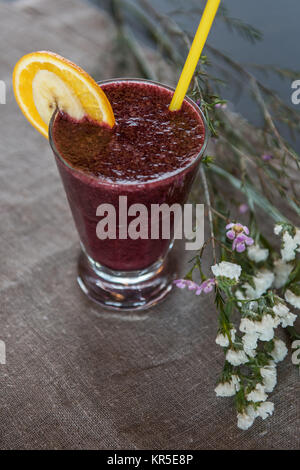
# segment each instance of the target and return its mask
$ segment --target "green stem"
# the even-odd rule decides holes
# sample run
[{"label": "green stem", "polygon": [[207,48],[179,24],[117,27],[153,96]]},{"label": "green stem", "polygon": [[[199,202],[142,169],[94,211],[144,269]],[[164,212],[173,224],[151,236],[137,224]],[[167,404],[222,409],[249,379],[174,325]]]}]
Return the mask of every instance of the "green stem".
[{"label": "green stem", "polygon": [[292,223],[274,206],[261,194],[251,185],[247,182],[243,183],[237,178],[232,175],[222,168],[214,164],[210,164],[210,169],[220,176],[226,178],[232,185],[234,187],[239,190],[247,196],[247,192],[248,193],[256,205],[262,209],[267,214],[272,217],[275,222],[281,222]]},{"label": "green stem", "polygon": [[112,0],[112,15],[113,17],[119,32],[125,44],[130,52],[134,57],[139,68],[144,78],[156,81],[157,79],[156,74],[145,57],[145,51],[141,47],[135,37],[130,27],[125,24],[121,7],[123,6],[120,0]]}]

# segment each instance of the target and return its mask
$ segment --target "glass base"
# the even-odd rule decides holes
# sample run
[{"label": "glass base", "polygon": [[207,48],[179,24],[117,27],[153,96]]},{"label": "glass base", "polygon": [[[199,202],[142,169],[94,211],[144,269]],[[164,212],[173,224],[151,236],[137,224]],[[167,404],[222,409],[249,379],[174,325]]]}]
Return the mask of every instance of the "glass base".
[{"label": "glass base", "polygon": [[137,310],[141,310],[152,307],[162,300],[171,290],[173,285],[173,281],[176,277],[176,261],[171,249],[164,259],[160,260],[146,269],[138,271],[117,271],[111,270],[101,265],[93,260],[82,250],[78,262],[78,275],[77,280],[79,285],[82,290],[91,300],[104,307],[114,310],[122,311]]}]

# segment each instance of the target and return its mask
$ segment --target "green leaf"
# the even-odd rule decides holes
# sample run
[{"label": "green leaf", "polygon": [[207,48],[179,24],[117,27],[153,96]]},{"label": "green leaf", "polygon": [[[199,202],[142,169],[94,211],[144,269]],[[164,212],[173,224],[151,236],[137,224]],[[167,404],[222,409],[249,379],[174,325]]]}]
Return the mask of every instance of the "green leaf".
[{"label": "green leaf", "polygon": [[300,296],[300,284],[298,283],[293,283],[289,285],[289,290],[295,294],[296,296]]},{"label": "green leaf", "polygon": [[209,167],[212,162],[213,164],[215,157],[213,156],[207,155],[203,157],[201,163],[208,167]]},{"label": "green leaf", "polygon": [[237,284],[238,284],[238,282],[237,280],[228,278],[224,276],[218,276],[218,284],[220,288],[220,289],[225,290]]}]

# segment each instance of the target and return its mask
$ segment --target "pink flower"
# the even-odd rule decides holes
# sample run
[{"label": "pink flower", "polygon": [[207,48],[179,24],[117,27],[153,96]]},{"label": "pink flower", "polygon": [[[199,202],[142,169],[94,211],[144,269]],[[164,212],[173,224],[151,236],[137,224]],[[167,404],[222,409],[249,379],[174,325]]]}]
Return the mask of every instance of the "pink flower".
[{"label": "pink flower", "polygon": [[242,214],[246,213],[249,209],[248,205],[246,204],[241,204],[239,207],[239,213]]},{"label": "pink flower", "polygon": [[245,251],[246,247],[246,245],[250,246],[251,245],[255,242],[254,241],[251,237],[249,237],[243,234],[239,235],[238,235],[233,242],[232,248],[238,252],[240,253],[241,252]]},{"label": "pink flower", "polygon": [[176,286],[177,287],[182,289],[186,287],[186,283],[187,281],[183,279],[176,279],[178,280],[174,280],[173,282]]},{"label": "pink flower", "polygon": [[211,279],[208,279],[201,284],[201,286],[200,286],[204,293],[208,293],[212,291],[215,284],[215,279],[213,278],[209,278]]},{"label": "pink flower", "polygon": [[233,241],[232,245],[232,249],[235,250],[240,253],[246,250],[246,245],[248,246],[253,245],[254,241],[251,237],[247,236],[249,235],[249,231],[248,227],[243,225],[239,223],[231,223],[226,226],[227,231],[228,230],[225,235],[232,241]]},{"label": "pink flower", "polygon": [[248,236],[249,232],[249,231],[248,227],[243,225],[239,223],[230,223],[226,225],[226,229],[232,229],[236,234],[245,232]]},{"label": "pink flower", "polygon": [[193,290],[198,291],[196,290],[200,288],[200,286],[198,284],[193,281],[188,280],[187,283],[188,290]]},{"label": "pink flower", "polygon": [[268,161],[270,160],[273,159],[273,155],[267,154],[263,154],[261,158],[263,159],[261,160]]},{"label": "pink flower", "polygon": [[227,104],[225,103],[217,103],[216,105],[215,103],[215,108],[220,108],[225,109],[227,108]]},{"label": "pink flower", "polygon": [[215,280],[216,279],[212,278],[206,280],[199,285],[193,281],[184,279],[178,279],[173,281],[173,282],[177,287],[182,289],[183,288],[187,287],[189,289],[187,290],[195,291],[195,295],[200,295],[202,292],[207,293],[211,292],[215,284]]},{"label": "pink flower", "polygon": [[229,230],[226,234],[227,238],[231,239],[229,240],[234,240],[236,236],[236,234],[234,230]]},{"label": "pink flower", "polygon": [[189,291],[190,290],[195,290],[195,294],[198,295],[200,295],[201,291],[202,291],[201,286],[193,281],[184,279],[176,279],[178,280],[174,280],[173,282],[177,287],[182,289],[183,288],[187,287]]}]

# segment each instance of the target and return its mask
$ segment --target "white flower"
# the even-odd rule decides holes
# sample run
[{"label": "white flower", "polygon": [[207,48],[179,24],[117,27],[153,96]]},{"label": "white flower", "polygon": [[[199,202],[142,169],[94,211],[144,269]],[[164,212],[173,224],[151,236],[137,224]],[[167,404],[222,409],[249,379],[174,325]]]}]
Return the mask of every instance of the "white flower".
[{"label": "white flower", "polygon": [[246,295],[248,299],[254,298],[261,297],[271,286],[274,280],[274,275],[275,274],[268,270],[263,269],[265,270],[262,270],[258,271],[257,275],[253,277],[253,281],[255,286],[255,290],[249,283],[246,283],[242,286],[244,287],[246,291]]},{"label": "white flower", "polygon": [[256,332],[252,332],[250,333],[246,333],[242,338],[242,340],[244,347],[245,350],[251,350],[256,348],[257,346],[257,341],[259,337],[259,334]]},{"label": "white flower", "polygon": [[223,333],[218,333],[217,337],[216,338],[215,342],[222,347],[228,347],[229,345],[229,340],[227,336],[228,335],[221,334]]},{"label": "white flower", "polygon": [[[247,306],[250,311],[253,311],[253,314],[255,314],[255,312],[257,309],[257,302],[255,301],[250,301],[252,302],[247,302]],[[242,300],[247,300],[243,293],[240,289],[237,289],[235,293],[236,298]],[[238,305],[241,306],[242,304],[242,302],[238,302]]]},{"label": "white flower", "polygon": [[257,353],[256,349],[250,349],[245,347],[244,349],[246,353],[249,357],[253,358],[255,357]]},{"label": "white flower", "polygon": [[255,332],[251,332],[253,333],[246,333],[242,338],[243,346],[245,351],[247,355],[251,357],[255,357],[256,353],[255,348],[256,350],[257,345],[257,341],[259,337],[259,335]]},{"label": "white flower", "polygon": [[222,397],[227,397],[234,396],[236,393],[235,386],[230,382],[223,382],[225,383],[220,383],[216,386],[215,391],[216,395]]},{"label": "white flower", "polygon": [[248,401],[257,402],[265,401],[267,398],[267,394],[266,396],[265,390],[262,384],[258,383],[254,389],[246,395],[246,397]]},{"label": "white flower", "polygon": [[[218,333],[218,334],[215,341],[216,341],[216,343],[222,347],[228,347],[229,345],[229,341],[228,336],[223,334],[224,333]],[[230,334],[232,342],[234,342],[235,338],[236,329],[234,328],[233,327],[230,331]]]},{"label": "white flower", "polygon": [[296,315],[291,312],[290,312],[281,320],[281,324],[283,328],[286,328],[288,326],[293,326],[295,321],[297,317],[297,315]]},{"label": "white flower", "polygon": [[282,327],[285,328],[288,326],[293,326],[294,323],[297,317],[296,315],[292,313],[286,305],[281,302],[277,303],[273,308],[274,313],[279,317]]},{"label": "white flower", "polygon": [[247,252],[249,259],[257,263],[264,261],[268,258],[269,252],[269,250],[267,249],[262,248],[258,245],[254,244],[256,245],[249,246],[247,250]]},{"label": "white flower", "polygon": [[242,318],[239,329],[243,332],[246,333],[250,333],[248,334],[254,333],[257,331],[256,322],[248,318]]},{"label": "white flower", "polygon": [[[274,336],[274,328],[276,328],[280,322],[280,318],[274,318],[269,314],[264,314],[261,321],[254,321],[247,318],[242,318],[240,325],[240,330],[246,334],[251,335],[257,334],[258,338],[262,341],[267,341],[271,340]],[[250,335],[248,339],[250,340]],[[251,338],[254,340],[254,337]]]},{"label": "white flower", "polygon": [[283,260],[286,261],[290,261],[296,258],[296,251],[298,247],[298,243],[297,241],[298,237],[293,237],[286,231],[285,231],[282,238],[283,240],[283,247],[281,250],[281,255]]},{"label": "white flower", "polygon": [[257,414],[253,407],[254,406],[249,405],[243,413],[238,413],[237,415],[238,421],[237,425],[240,429],[245,430],[246,430],[251,427],[254,422],[255,419]]},{"label": "white flower", "polygon": [[236,264],[224,261],[211,267],[211,269],[215,277],[223,276],[232,279],[238,280],[240,276],[241,272],[241,266]]},{"label": "white flower", "polygon": [[274,409],[274,405],[272,402],[266,401],[263,404],[262,402],[258,408],[257,406],[256,413],[257,411],[257,416],[260,416],[264,421],[269,415],[270,417],[273,413]]},{"label": "white flower", "polygon": [[292,265],[287,263],[281,259],[277,259],[279,260],[274,261],[274,271],[275,275],[274,286],[278,289],[284,286],[288,280],[289,276],[293,269]]},{"label": "white flower", "polygon": [[[300,230],[299,228],[295,228],[295,234],[293,237],[286,229],[284,232],[282,238],[283,246],[281,250],[281,254],[283,261],[290,261],[296,258],[296,251],[300,252]],[[282,234],[283,227],[281,225],[277,224],[274,228],[274,233],[277,235]]]},{"label": "white flower", "polygon": [[280,302],[276,304],[275,304],[273,308],[273,312],[278,316],[281,318],[281,317],[285,317],[289,312],[289,309],[284,303]]},{"label": "white flower", "polygon": [[233,374],[230,381],[222,382],[219,383],[215,389],[216,395],[222,397],[227,397],[235,395],[238,390],[239,392],[240,386],[240,380],[238,376]]},{"label": "white flower", "polygon": [[270,314],[265,314],[267,315],[263,315],[262,320],[261,322],[256,322],[258,326],[259,338],[262,341],[267,341],[271,340],[274,336],[274,328],[275,328],[279,325],[280,321],[280,319],[272,317]]},{"label": "white flower", "polygon": [[238,419],[237,425],[239,429],[246,430],[248,429],[253,425],[255,418],[249,415],[245,412],[243,413],[238,413],[237,417]]},{"label": "white flower", "polygon": [[256,417],[260,417],[264,420],[269,416],[273,414],[274,408],[274,403],[266,401],[259,405],[256,409],[251,405],[247,406],[244,412],[237,415],[238,419],[238,424],[237,424],[240,429],[245,430],[249,429],[253,424]]},{"label": "white flower", "polygon": [[285,298],[287,302],[288,302],[295,307],[300,309],[300,296],[298,296],[291,291],[292,290],[287,290],[285,293]]},{"label": "white flower", "polygon": [[263,384],[265,391],[269,393],[273,391],[276,385],[277,381],[277,377],[276,366],[270,364],[260,369],[260,373],[263,379]]},{"label": "white flower", "polygon": [[274,339],[274,347],[270,354],[276,363],[282,361],[286,356],[288,352],[287,348],[285,344],[282,340],[278,339]]},{"label": "white flower", "polygon": [[279,235],[282,231],[283,228],[282,225],[278,224],[277,223],[274,227],[274,233],[277,235]]},{"label": "white flower", "polygon": [[233,365],[236,366],[247,363],[248,362],[248,358],[246,354],[243,350],[239,350],[229,349],[228,350],[226,354],[226,360]]},{"label": "white flower", "polygon": [[231,379],[231,381],[234,385],[236,389],[236,391],[239,391],[240,389],[240,379],[238,375],[234,374],[232,374]]}]

